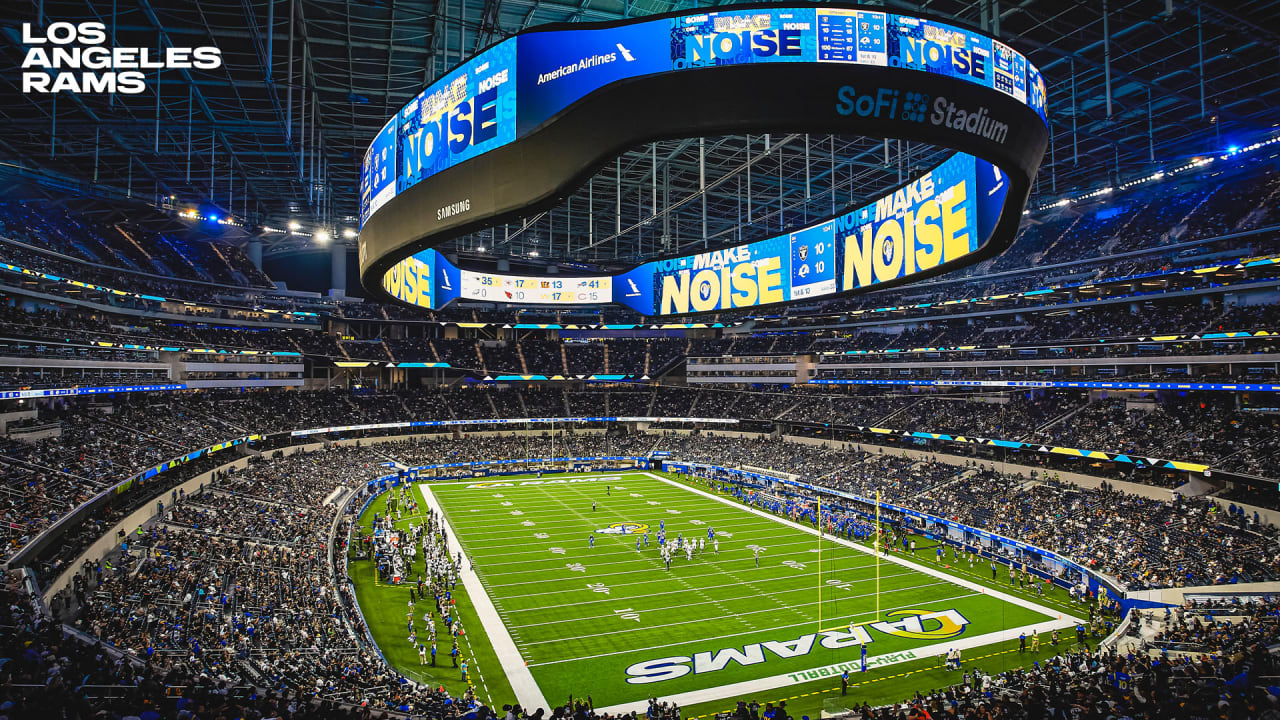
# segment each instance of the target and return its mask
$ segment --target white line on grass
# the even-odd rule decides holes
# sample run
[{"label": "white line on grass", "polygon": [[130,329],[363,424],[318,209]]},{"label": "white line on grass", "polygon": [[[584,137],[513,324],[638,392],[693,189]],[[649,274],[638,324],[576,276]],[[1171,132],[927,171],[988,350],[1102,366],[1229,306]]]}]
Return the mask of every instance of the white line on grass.
[{"label": "white line on grass", "polygon": [[[881,556],[882,560],[922,572],[933,577],[946,580],[952,583],[971,590],[988,594],[1009,603],[1032,610],[1048,617],[1065,617],[1061,612],[1045,606],[1009,595],[994,588],[990,588],[915,562],[889,554]],[[779,517],[758,509],[740,504],[706,492],[700,489],[687,486],[649,473],[644,473],[651,478],[734,507],[738,507],[764,518],[797,528],[813,536],[820,536],[873,557],[875,550],[842,538],[819,532],[802,524]]]},{"label": "white line on grass", "polygon": [[[788,606],[777,597],[775,593],[765,591],[753,584],[752,580],[745,580],[741,578],[733,571],[721,568],[721,563],[713,561],[709,564],[725,575],[757,593],[759,597],[776,604],[778,609],[792,612],[805,619],[805,613],[795,607]],[[789,547],[800,543],[786,543],[774,544],[770,541],[773,547]],[[784,562],[783,558],[789,555],[784,553],[775,555],[779,563]],[[737,546],[748,547],[740,538],[734,538]],[[741,513],[737,512],[737,508],[728,508],[734,511],[735,517],[740,517]],[[807,552],[800,555],[791,555],[808,559]],[[716,603],[716,607],[727,613],[727,609]],[[582,495],[581,491],[574,489],[570,491]],[[754,625],[749,622],[744,621],[750,627],[755,629]],[[758,558],[754,564],[758,569]]]},{"label": "white line on grass", "polygon": [[[416,483],[436,487],[443,487],[465,485],[483,485],[475,490],[488,490],[492,489],[505,492],[510,490],[531,489],[547,485],[555,485],[574,484],[567,481],[554,482],[560,476],[551,476],[546,479],[538,480],[530,476],[536,473],[530,473],[523,475],[516,475],[509,479],[488,480],[479,477],[469,480],[442,482],[438,482],[422,478],[417,478]],[[648,477],[647,473],[630,470],[623,470],[616,474],[571,476],[575,481],[594,480],[620,480],[622,475],[629,475],[637,477]],[[520,485],[527,481],[528,485]],[[489,476],[502,478],[503,476]]]},{"label": "white line on grass", "polygon": [[[681,610],[695,606],[714,603],[719,607],[719,602],[731,602],[739,600],[760,599],[759,591],[750,595],[704,602],[682,602],[679,606],[643,609],[636,612],[652,613],[670,610]],[[617,617],[613,612],[609,614],[584,617],[580,616],[541,622],[508,626],[512,628],[526,628]],[[888,592],[898,592],[936,586],[943,583],[935,582],[883,591],[882,595]],[[775,591],[775,595],[780,595],[797,592],[813,593],[812,587],[796,587],[788,590]],[[783,605],[780,609],[804,608],[814,606],[818,602],[811,602],[794,605]],[[839,600],[850,600],[859,598],[874,597],[875,593],[841,596]],[[749,615],[762,612],[771,612],[772,608],[741,613],[737,615]],[[659,625],[632,629],[631,632],[665,626]],[[561,607],[582,605],[587,603],[579,603],[549,607]],[[639,598],[634,597],[626,597],[628,603]],[[704,620],[715,620],[721,618],[709,617]],[[542,610],[551,608],[538,608]],[[964,598],[973,594],[969,593]]]},{"label": "white line on grass", "polygon": [[[535,606],[527,608],[513,608],[504,612],[508,614],[522,612],[537,612],[566,607],[575,607],[597,603],[614,602],[622,598],[629,602],[637,600],[684,593],[678,590],[638,595],[621,595],[549,606]],[[702,589],[707,590],[729,587],[739,587],[744,584],[739,581],[722,585],[702,586]],[[556,590],[558,595],[567,592],[586,592],[597,594],[591,587]],[[917,574],[913,571],[882,575],[881,580]],[[778,594],[801,591],[812,592],[812,587],[798,587],[792,589],[774,592]],[[527,597],[546,597],[546,592],[516,596],[506,595],[508,599]],[[651,580],[643,583],[609,584],[610,589],[631,585],[641,584],[652,585]],[[817,573],[806,573],[801,575],[787,575],[787,579],[812,575]],[[837,598],[841,600],[862,596],[847,595]],[[746,598],[756,598],[760,595],[756,593]],[[764,581],[778,580],[783,578],[772,578]]]},{"label": "white line on grass", "polygon": [[[558,582],[564,580],[564,578],[558,578],[555,580],[544,579],[539,580],[504,583],[487,583],[491,587],[512,587],[535,584],[543,584],[549,582]],[[715,572],[694,574],[683,576],[673,576],[689,579],[714,575],[727,575],[737,578],[728,571],[719,569],[720,563],[716,563],[710,566],[718,568]],[[649,570],[642,569],[640,570],[616,571],[608,573],[611,577],[652,572]],[[743,563],[749,566],[752,562],[752,557],[748,555],[743,559]],[[504,575],[508,576],[518,574],[516,573],[499,573],[496,575]],[[789,575],[784,577],[801,577],[805,574],[799,574]],[[686,563],[685,567],[695,567]],[[544,568],[543,572],[550,572],[550,570]],[[583,559],[575,556],[575,560],[579,560]],[[780,578],[767,578],[770,579],[782,579]],[[788,556],[781,556],[782,559]],[[674,565],[680,567],[683,565]]]},{"label": "white line on grass", "polygon": [[[532,526],[523,526],[490,532],[467,532],[469,538],[481,535],[501,535],[501,538],[481,540],[469,539],[469,544],[481,546],[486,550],[500,550],[512,547],[526,547],[529,542],[506,542],[513,539],[524,539],[524,536],[512,535],[512,529],[527,530],[534,533],[541,532],[557,538],[565,538],[569,527],[577,537],[582,526],[578,523],[567,524],[563,526],[537,521],[539,516],[526,513],[518,519],[523,520],[533,520],[536,524]],[[714,526],[718,535],[727,531],[732,533],[734,540],[752,539],[760,536],[771,537],[763,531],[749,529],[745,526],[717,522]],[[617,537],[633,537],[639,533],[628,533]],[[490,519],[486,525],[492,525],[495,519]],[[505,516],[499,520],[508,520]]]},{"label": "white line on grass", "polygon": [[[531,666],[552,665],[633,653],[742,636],[765,632],[770,632],[800,627],[813,626],[814,618],[807,618],[804,622],[770,627],[755,631],[727,635],[721,634],[695,639],[683,639],[677,642],[640,648],[629,648],[615,652],[600,653],[593,655],[532,663]],[[574,638],[562,638],[558,640],[539,641],[540,643],[557,642],[561,640],[575,640],[635,631],[631,630],[615,631]],[[713,620],[718,618],[701,618],[693,620],[649,627],[641,629],[653,629]],[[956,600],[979,595],[982,593],[969,592],[956,596],[931,599],[935,602]],[[877,615],[875,610],[852,613],[844,617],[852,618]],[[914,603],[882,609],[888,611],[900,609],[915,609],[920,603]],[[933,584],[901,589],[910,590],[944,583]],[[773,612],[774,608],[769,608],[758,612]],[[883,595],[894,591],[881,592]]]},{"label": "white line on grass", "polygon": [[[676,575],[671,574],[671,578],[680,584],[685,586],[686,590],[706,599],[711,600],[702,590],[691,585],[685,580]],[[573,509],[553,494],[547,493],[545,497],[557,503],[568,512],[575,515],[585,520],[586,518],[582,513]],[[734,617],[733,613],[723,606],[713,600],[712,603],[729,617]],[[739,620],[749,627],[753,627],[749,622],[739,619]],[[526,646],[540,643],[525,643]],[[649,559],[652,567],[654,559]]]},{"label": "white line on grass", "polygon": [[[533,552],[545,556],[540,560],[532,560],[526,559],[499,563],[485,562],[486,575],[503,576],[532,572],[542,572],[550,568],[528,568],[532,563],[543,562],[556,562],[559,557],[545,557],[550,551],[548,547]],[[634,564],[637,555],[634,550],[616,552],[587,549],[585,557],[575,554],[575,557],[592,559],[592,568]],[[810,554],[807,549],[799,553],[775,552],[776,549],[794,546],[813,547],[811,542],[800,540],[795,542],[779,543],[771,543],[767,550],[769,558],[785,559],[792,558],[807,558]],[[518,564],[527,568],[522,570],[493,572],[492,568]],[[597,562],[595,558],[606,558],[616,556],[630,558],[628,560],[613,562]],[[735,547],[727,547],[727,553],[746,549],[735,542]],[[655,545],[653,552],[646,554],[642,551],[639,557],[647,557],[657,554]],[[694,555],[696,559],[707,555],[707,551],[703,550]],[[514,555],[521,553],[503,553],[503,556]],[[549,539],[545,541],[553,543],[554,539]],[[531,543],[524,543],[526,547]]]},{"label": "white line on grass", "polygon": [[[933,646],[912,649],[909,657],[928,657],[929,653],[941,652],[945,647],[971,648],[1017,637],[1019,632],[1036,629],[1042,632],[1048,632],[1055,628],[1068,627],[1076,623],[1078,619],[1041,606],[1035,603],[1017,599],[1002,592],[973,583],[891,555],[882,555],[885,561],[938,579],[946,583],[976,591],[959,597],[967,597],[979,593],[988,594],[1003,601],[1060,619],[962,639],[957,639]],[[786,674],[718,687],[700,689],[673,697],[683,704],[718,699],[785,685],[801,681],[795,679],[797,673]],[[638,473],[680,491],[688,492],[708,498],[737,511],[745,511],[751,514],[799,529],[811,535],[819,535],[817,531],[798,523],[774,516],[754,508],[746,507],[730,500],[647,473]],[[630,648],[624,652],[638,652],[699,642],[744,636],[809,625],[813,621],[809,620],[803,623],[734,634],[696,640],[683,640],[679,642],[653,648]],[[842,544],[868,556],[874,557],[874,551],[838,537],[827,537],[831,541]],[[622,653],[606,653],[586,657],[535,663],[530,665],[551,665],[614,655]],[[612,712],[622,710],[643,709],[644,701],[601,710]],[[718,574],[731,575],[720,570],[716,572],[690,576],[690,578]],[[534,584],[530,583],[509,583],[503,586]],[[854,616],[875,614],[871,613],[855,613]],[[603,633],[587,637],[595,637],[614,633]],[[527,489],[534,489],[541,486],[531,486]],[[548,523],[540,527],[551,527]],[[548,486],[540,489],[553,489]]]},{"label": "white line on grass", "polygon": [[[729,698],[749,697],[760,692],[824,678],[834,681],[840,674],[839,667],[857,667],[854,661],[816,667],[788,673],[669,695],[662,695],[663,700],[683,706]],[[874,663],[877,670],[909,661],[941,656],[948,649],[969,650],[973,648],[1016,639],[1019,633],[1035,631],[1042,635],[1074,624],[1077,619],[1064,619],[1060,621],[1047,621],[1019,628],[1013,628],[972,637],[955,639],[931,645],[867,658],[869,666]],[[643,713],[648,705],[648,700],[639,700],[595,709],[595,713],[616,715],[632,712]],[[657,695],[657,688],[648,685],[650,694]],[[816,675],[820,671],[826,671],[827,675]],[[886,657],[884,662],[875,662],[882,657]]]},{"label": "white line on grass", "polygon": [[[672,515],[663,511],[661,520],[671,519],[673,523],[695,519],[706,521],[709,516],[711,522],[719,523],[719,518],[729,518],[738,516],[733,513],[728,513],[711,515],[697,511],[682,511],[679,516]],[[493,509],[474,523],[456,523],[458,527],[463,529],[492,527],[495,515],[505,518],[514,507],[501,506]],[[538,527],[555,531],[561,528],[573,528],[580,527],[579,523],[573,521],[557,522],[542,520]],[[510,529],[503,528],[494,530],[483,530],[468,533],[475,536],[490,535],[501,535],[504,539],[510,537]],[[548,515],[559,518],[559,514],[544,513],[539,515],[537,511],[522,511],[521,519],[535,519]],[[595,514],[603,514],[599,510],[610,510],[615,516],[626,517],[629,513],[609,508],[600,508]],[[607,524],[607,520],[601,519],[600,524]],[[640,512],[651,512],[648,507]],[[649,527],[656,527],[656,520]]]},{"label": "white line on grass", "polygon": [[[468,563],[472,569],[460,570],[461,578],[504,671],[520,704],[527,708],[550,707],[527,666],[522,661],[519,651],[501,619],[483,584],[474,571],[474,563]],[[447,539],[450,555],[461,550],[461,545],[442,508],[428,487],[420,483],[420,488],[428,506],[438,513],[447,531]]]}]

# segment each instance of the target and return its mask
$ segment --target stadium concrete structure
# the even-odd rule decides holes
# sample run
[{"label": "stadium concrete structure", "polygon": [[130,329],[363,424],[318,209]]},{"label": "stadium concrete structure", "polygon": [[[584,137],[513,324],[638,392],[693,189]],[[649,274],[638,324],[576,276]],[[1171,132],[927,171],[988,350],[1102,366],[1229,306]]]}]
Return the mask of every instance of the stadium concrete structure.
[{"label": "stadium concrete structure", "polygon": [[1280,155],[1277,2],[1162,0],[718,4],[539,0],[260,0],[37,0],[4,8],[0,150],[0,491],[5,577],[0,613],[0,716],[65,717],[504,720],[922,718],[1270,718],[1280,709]]}]

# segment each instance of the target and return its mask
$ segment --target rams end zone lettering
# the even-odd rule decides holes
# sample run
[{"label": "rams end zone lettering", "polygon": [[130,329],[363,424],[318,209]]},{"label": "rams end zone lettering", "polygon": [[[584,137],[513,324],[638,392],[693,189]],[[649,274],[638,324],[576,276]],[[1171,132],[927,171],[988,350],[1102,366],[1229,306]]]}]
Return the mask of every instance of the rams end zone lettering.
[{"label": "rams end zone lettering", "polygon": [[[632,684],[646,684],[678,678],[691,673],[698,674],[723,670],[732,662],[745,666],[766,663],[765,649],[781,660],[806,656],[814,649],[815,643],[826,649],[837,650],[873,643],[874,639],[867,627],[884,634],[913,639],[945,639],[961,635],[970,622],[956,609],[934,612],[901,611],[889,614],[901,616],[899,620],[875,622],[845,630],[806,634],[788,642],[768,641],[711,652],[701,652],[688,656],[674,656],[636,663],[627,668],[627,683]],[[868,659],[868,667],[915,657],[909,651]],[[933,621],[938,626],[926,629],[926,621]]]}]

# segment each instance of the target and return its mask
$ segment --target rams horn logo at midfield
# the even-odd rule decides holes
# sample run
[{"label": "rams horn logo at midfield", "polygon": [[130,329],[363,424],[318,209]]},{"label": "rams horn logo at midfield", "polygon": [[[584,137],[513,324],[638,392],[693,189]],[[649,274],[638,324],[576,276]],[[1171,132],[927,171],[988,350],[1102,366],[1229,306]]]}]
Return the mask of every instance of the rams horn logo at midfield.
[{"label": "rams horn logo at midfield", "polygon": [[646,532],[650,529],[647,524],[628,522],[619,522],[608,525],[608,527],[596,530],[597,533],[604,534],[637,534]]}]

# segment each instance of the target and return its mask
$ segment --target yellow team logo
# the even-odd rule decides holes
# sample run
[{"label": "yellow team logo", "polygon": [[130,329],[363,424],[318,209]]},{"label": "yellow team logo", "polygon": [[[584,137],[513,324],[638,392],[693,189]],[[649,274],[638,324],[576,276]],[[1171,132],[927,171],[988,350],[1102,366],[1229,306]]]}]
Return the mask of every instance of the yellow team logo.
[{"label": "yellow team logo", "polygon": [[886,613],[888,617],[897,619],[892,621],[871,623],[870,627],[887,634],[910,639],[943,639],[955,637],[962,634],[969,621],[957,610],[949,609],[943,611],[923,613],[917,610],[899,610]]},{"label": "yellow team logo", "polygon": [[608,527],[599,529],[596,532],[600,534],[617,534],[621,535],[630,534],[639,534],[648,532],[649,528],[648,524],[629,522],[612,523]]}]

